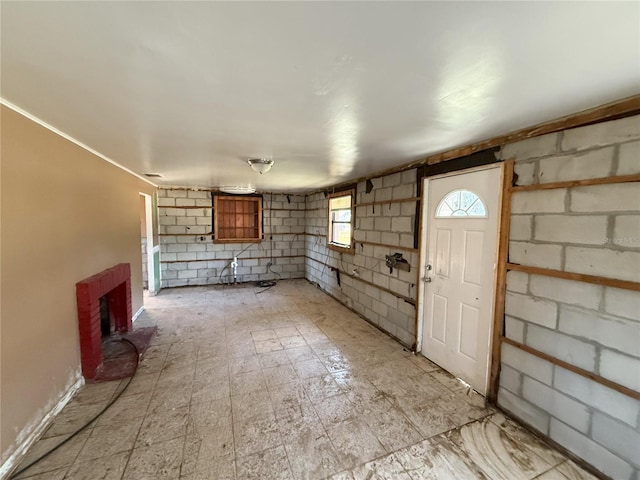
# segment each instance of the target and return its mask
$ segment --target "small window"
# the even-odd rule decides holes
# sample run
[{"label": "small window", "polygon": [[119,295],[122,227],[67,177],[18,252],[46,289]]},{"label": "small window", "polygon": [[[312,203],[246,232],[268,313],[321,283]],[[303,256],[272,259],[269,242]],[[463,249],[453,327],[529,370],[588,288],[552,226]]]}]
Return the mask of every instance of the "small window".
[{"label": "small window", "polygon": [[217,243],[231,243],[254,242],[262,240],[262,197],[255,196],[249,197],[215,195],[214,200],[213,222],[214,226],[214,241]]},{"label": "small window", "polygon": [[446,218],[469,217],[486,218],[487,214],[485,206],[481,199],[473,192],[466,190],[454,190],[446,195],[440,202],[436,210],[436,218]]},{"label": "small window", "polygon": [[328,244],[329,248],[341,251],[352,251],[353,225],[353,197],[354,191],[350,190],[331,194],[329,197],[329,213]]}]

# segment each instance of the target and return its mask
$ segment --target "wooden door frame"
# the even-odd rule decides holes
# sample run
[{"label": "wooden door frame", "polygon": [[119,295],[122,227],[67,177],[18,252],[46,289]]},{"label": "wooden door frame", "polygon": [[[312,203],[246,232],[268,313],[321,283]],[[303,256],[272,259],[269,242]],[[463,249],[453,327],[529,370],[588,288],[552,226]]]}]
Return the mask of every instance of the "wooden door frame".
[{"label": "wooden door frame", "polygon": [[[498,193],[497,222],[497,237],[493,286],[494,296],[490,316],[490,323],[486,389],[486,398],[491,399],[495,396],[494,385],[495,356],[494,354],[496,333],[501,336],[502,329],[496,332],[497,316],[504,317],[504,289],[506,278],[506,272],[501,272],[506,264],[506,253],[508,246],[508,222],[505,231],[503,227],[505,212],[505,206],[509,201],[505,192],[506,175],[512,177],[513,167],[513,162],[500,162],[441,174],[423,178],[420,219],[420,236],[418,288],[418,296],[416,306],[417,321],[416,336],[416,354],[422,354],[424,323],[425,284],[421,279],[427,275],[426,267],[427,251],[429,232],[429,204],[430,182],[437,179],[472,173],[492,169],[500,169],[502,187]],[[507,207],[507,218],[510,211]],[[499,357],[497,360],[499,368]]]}]

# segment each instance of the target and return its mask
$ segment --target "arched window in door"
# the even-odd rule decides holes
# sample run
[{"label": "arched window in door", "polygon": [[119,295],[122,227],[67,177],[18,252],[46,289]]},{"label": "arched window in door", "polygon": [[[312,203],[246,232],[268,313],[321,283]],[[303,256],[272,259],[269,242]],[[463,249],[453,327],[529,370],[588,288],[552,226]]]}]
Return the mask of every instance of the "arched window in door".
[{"label": "arched window in door", "polygon": [[439,203],[436,212],[436,218],[451,218],[466,217],[487,218],[487,211],[484,202],[474,193],[468,190],[461,189],[452,191],[445,195]]}]

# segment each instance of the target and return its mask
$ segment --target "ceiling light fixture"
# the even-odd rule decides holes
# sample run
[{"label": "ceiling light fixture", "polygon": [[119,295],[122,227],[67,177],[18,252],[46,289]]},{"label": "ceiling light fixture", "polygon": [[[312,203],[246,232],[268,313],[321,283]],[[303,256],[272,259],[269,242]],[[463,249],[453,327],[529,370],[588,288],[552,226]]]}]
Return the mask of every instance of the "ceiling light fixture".
[{"label": "ceiling light fixture", "polygon": [[266,173],[270,170],[274,163],[274,160],[270,159],[253,158],[248,160],[248,164],[250,165],[253,170],[260,174]]},{"label": "ceiling light fixture", "polygon": [[231,194],[250,194],[255,193],[256,189],[254,187],[246,186],[221,186],[219,189],[221,192]]}]

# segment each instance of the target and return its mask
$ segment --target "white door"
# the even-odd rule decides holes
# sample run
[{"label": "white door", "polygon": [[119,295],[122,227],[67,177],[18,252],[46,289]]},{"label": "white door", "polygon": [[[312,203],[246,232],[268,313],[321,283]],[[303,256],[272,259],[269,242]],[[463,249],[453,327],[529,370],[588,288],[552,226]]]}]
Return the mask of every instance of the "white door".
[{"label": "white door", "polygon": [[489,361],[489,346],[493,312],[501,173],[500,166],[481,170],[425,180],[427,203],[424,210],[426,225],[426,250],[424,271],[422,354],[467,383],[484,395],[486,391]]}]

